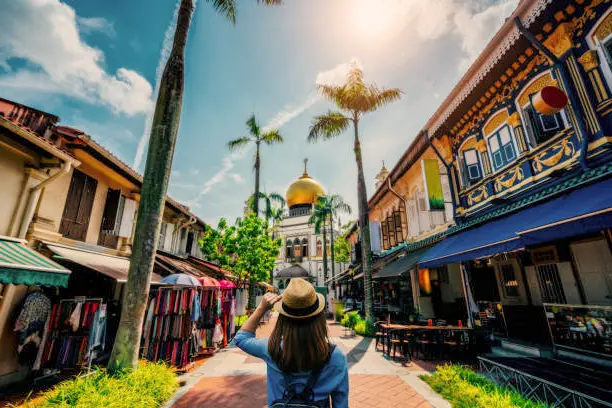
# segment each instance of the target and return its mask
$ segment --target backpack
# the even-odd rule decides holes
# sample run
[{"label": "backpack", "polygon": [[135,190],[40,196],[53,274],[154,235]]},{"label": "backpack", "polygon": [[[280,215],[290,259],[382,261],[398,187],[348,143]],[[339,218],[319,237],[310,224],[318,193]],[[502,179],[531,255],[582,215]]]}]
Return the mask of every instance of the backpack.
[{"label": "backpack", "polygon": [[[284,375],[286,386],[282,398],[273,402],[269,408],[330,408],[330,396],[328,396],[324,399],[319,401],[314,401],[314,386],[315,386],[323,368],[314,371],[310,374],[302,392],[297,392],[297,383],[292,383],[290,375]],[[331,346],[330,358],[335,349],[335,345]]]}]

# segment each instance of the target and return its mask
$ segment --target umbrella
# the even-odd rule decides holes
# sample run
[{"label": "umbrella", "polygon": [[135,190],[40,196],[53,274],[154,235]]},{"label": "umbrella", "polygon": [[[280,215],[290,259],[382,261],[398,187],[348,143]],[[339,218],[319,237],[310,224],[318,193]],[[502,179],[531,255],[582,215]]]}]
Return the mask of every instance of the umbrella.
[{"label": "umbrella", "polygon": [[185,274],[179,273],[177,274],[173,274],[166,277],[161,280],[161,282],[167,284],[171,285],[194,286],[203,286],[195,277]]},{"label": "umbrella", "polygon": [[204,275],[206,276],[199,277],[198,280],[201,284],[203,287],[210,288],[218,288],[221,286],[219,282],[215,279],[211,277]]},{"label": "umbrella", "polygon": [[236,288],[236,285],[232,282],[228,280],[220,280],[219,283],[221,285],[221,289],[232,289]]}]

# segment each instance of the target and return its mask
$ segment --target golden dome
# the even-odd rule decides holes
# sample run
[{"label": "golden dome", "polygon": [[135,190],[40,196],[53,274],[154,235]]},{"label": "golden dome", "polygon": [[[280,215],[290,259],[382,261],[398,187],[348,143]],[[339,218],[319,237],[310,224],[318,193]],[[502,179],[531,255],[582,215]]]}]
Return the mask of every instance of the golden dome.
[{"label": "golden dome", "polygon": [[315,203],[318,197],[325,194],[323,187],[315,180],[309,176],[305,169],[304,174],[297,180],[292,183],[287,190],[286,195],[286,201],[289,208],[290,208],[296,205],[311,204]]}]

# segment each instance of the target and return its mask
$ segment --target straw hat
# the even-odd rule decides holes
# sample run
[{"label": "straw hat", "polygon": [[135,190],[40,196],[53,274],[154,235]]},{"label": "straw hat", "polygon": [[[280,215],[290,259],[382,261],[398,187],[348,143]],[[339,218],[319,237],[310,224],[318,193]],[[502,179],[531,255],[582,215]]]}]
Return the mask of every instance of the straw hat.
[{"label": "straw hat", "polygon": [[305,319],[317,315],[322,312],[325,307],[325,299],[323,295],[315,292],[314,287],[307,281],[301,278],[293,278],[290,282],[283,294],[282,302],[276,307],[280,314],[295,319]]}]

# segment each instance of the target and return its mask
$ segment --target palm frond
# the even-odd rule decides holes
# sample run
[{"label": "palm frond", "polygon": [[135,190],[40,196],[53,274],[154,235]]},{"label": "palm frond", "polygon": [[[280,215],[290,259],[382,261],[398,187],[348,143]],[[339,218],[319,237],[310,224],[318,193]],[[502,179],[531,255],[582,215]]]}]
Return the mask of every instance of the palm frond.
[{"label": "palm frond", "polygon": [[246,121],[247,128],[251,135],[257,138],[260,136],[260,128],[257,122],[254,114],[252,114],[252,116]]},{"label": "palm frond", "polygon": [[401,98],[402,92],[399,88],[379,89],[375,86],[370,86],[368,90],[369,96],[371,101],[370,102],[371,109],[367,111],[373,111],[392,102],[399,100]]},{"label": "palm frond", "polygon": [[268,131],[261,136],[261,140],[268,144],[268,145],[276,143],[282,143],[284,140],[280,133],[278,129],[274,129]]},{"label": "palm frond", "polygon": [[[210,3],[217,12],[229,20],[232,24],[236,24],[236,4],[235,0],[205,0]],[[267,1],[273,1],[269,0]]]},{"label": "palm frond", "polygon": [[314,118],[312,122],[307,140],[310,142],[314,142],[320,139],[324,139],[324,140],[339,136],[341,134],[350,126],[350,119],[339,112],[328,111],[327,113]]},{"label": "palm frond", "polygon": [[234,151],[241,149],[252,141],[252,139],[248,137],[243,137],[229,141],[227,145],[229,149],[229,150]]},{"label": "palm frond", "polygon": [[321,84],[317,84],[317,88],[324,97],[336,105],[340,109],[347,110],[348,108],[346,101],[346,93],[345,86],[340,86]]},{"label": "palm frond", "polygon": [[281,207],[285,205],[285,200],[283,196],[281,194],[272,192],[268,194],[271,200],[281,205]]}]

